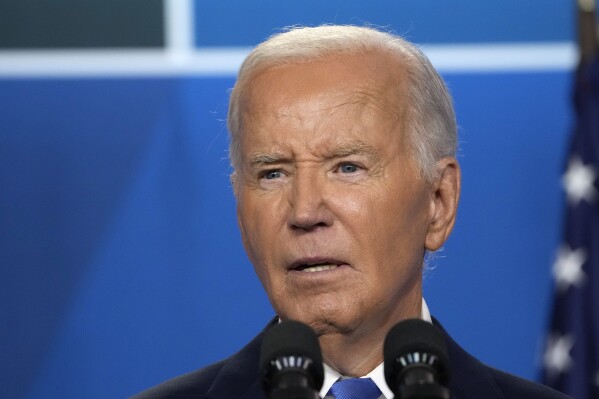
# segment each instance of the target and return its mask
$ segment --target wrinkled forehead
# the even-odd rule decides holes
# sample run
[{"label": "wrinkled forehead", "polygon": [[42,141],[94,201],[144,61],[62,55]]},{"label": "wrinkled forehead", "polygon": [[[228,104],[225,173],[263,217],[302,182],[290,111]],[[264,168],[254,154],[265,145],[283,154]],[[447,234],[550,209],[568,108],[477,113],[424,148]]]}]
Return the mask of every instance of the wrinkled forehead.
[{"label": "wrinkled forehead", "polygon": [[[240,90],[239,107],[239,116],[241,124],[254,120],[260,113],[267,109],[280,116],[281,109],[290,109],[298,98],[305,99],[309,96],[314,108],[305,111],[323,111],[320,107],[324,106],[332,108],[324,111],[335,112],[335,107],[356,112],[369,109],[376,110],[383,116],[395,120],[404,117],[406,106],[406,68],[397,56],[379,51],[357,54],[336,54],[307,61],[264,67],[256,71],[238,83],[236,90]],[[328,101],[321,101],[326,97]]]},{"label": "wrinkled forehead", "polygon": [[404,147],[405,140],[404,127],[406,108],[404,104],[403,85],[401,75],[389,73],[389,61],[376,59],[372,62],[363,62],[362,58],[343,56],[310,63],[295,64],[266,69],[255,75],[246,88],[240,111],[241,126],[239,130],[237,159],[240,163],[253,151],[268,152],[302,148],[309,149],[313,154],[320,153],[316,149],[335,152],[348,142],[365,141],[381,151],[385,151]]}]

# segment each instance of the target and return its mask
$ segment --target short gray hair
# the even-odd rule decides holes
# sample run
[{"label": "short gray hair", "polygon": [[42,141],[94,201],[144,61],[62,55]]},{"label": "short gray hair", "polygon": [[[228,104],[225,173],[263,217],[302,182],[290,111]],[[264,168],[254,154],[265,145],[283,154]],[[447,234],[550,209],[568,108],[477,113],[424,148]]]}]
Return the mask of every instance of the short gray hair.
[{"label": "short gray hair", "polygon": [[242,127],[240,117],[240,103],[241,93],[245,86],[257,72],[276,66],[305,63],[336,54],[349,54],[364,53],[378,50],[397,55],[406,68],[408,78],[406,95],[408,105],[406,125],[409,139],[413,149],[415,158],[422,174],[429,182],[437,175],[435,165],[441,158],[450,156],[455,157],[457,148],[457,130],[454,111],[451,97],[445,84],[428,59],[417,47],[398,36],[369,27],[329,25],[316,27],[295,27],[273,36],[253,49],[244,61],[240,69],[237,81],[231,93],[227,121],[231,137],[229,151],[232,165],[235,170],[239,167],[239,144]]}]

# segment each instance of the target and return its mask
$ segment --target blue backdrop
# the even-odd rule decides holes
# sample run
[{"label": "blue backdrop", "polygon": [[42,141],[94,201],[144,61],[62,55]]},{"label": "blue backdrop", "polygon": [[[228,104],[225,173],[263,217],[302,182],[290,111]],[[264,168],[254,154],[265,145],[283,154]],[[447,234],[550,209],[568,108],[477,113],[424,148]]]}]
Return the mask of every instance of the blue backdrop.
[{"label": "blue backdrop", "polygon": [[[257,333],[274,314],[242,249],[236,225],[235,206],[228,178],[226,115],[228,92],[235,77],[187,76],[170,77],[0,78],[0,391],[10,398],[122,398],[176,375],[194,369],[231,354]],[[425,277],[425,295],[432,312],[467,350],[494,366],[534,380],[537,376],[551,293],[550,269],[560,237],[562,200],[560,178],[570,123],[570,70],[444,74],[454,96],[460,130],[460,159],[463,169],[463,193],[455,232]],[[327,22],[387,25],[420,43],[493,43],[572,41],[574,16],[568,1],[451,2],[417,1],[248,2],[244,1],[195,1],[195,43],[198,47],[254,45],[283,25]]]}]

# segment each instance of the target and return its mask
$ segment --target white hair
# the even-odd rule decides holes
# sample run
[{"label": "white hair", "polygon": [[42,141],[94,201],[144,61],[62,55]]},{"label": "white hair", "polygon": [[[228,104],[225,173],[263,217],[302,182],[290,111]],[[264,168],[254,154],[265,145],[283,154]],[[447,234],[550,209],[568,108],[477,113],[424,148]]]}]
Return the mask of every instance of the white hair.
[{"label": "white hair", "polygon": [[428,59],[417,47],[398,36],[372,28],[352,26],[325,25],[317,27],[297,27],[275,35],[253,49],[244,61],[240,69],[237,81],[231,93],[227,121],[231,137],[229,153],[234,170],[239,167],[239,147],[240,135],[243,128],[239,110],[241,94],[248,82],[260,71],[276,66],[305,63],[336,54],[362,54],[374,51],[382,51],[397,55],[405,70],[398,69],[398,73],[407,73],[407,93],[401,93],[398,86],[398,95],[406,97],[408,105],[406,125],[408,136],[417,163],[423,176],[430,182],[436,175],[436,162],[442,158],[450,156],[455,157],[457,148],[457,130],[454,111],[451,97],[445,84]]}]

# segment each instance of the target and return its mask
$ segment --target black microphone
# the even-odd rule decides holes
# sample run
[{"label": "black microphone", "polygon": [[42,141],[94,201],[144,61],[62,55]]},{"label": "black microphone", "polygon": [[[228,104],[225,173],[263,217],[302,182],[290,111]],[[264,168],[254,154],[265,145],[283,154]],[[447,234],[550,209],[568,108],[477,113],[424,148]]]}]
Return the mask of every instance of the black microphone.
[{"label": "black microphone", "polygon": [[262,343],[260,361],[260,374],[263,389],[269,399],[320,399],[319,392],[323,384],[324,376],[321,351],[317,336],[311,328],[305,324],[295,321],[284,321],[273,326],[266,331]]},{"label": "black microphone", "polygon": [[409,319],[396,324],[389,332],[384,343],[384,371],[387,384],[394,394],[396,399],[449,399],[449,390],[447,386],[449,378],[449,362],[444,339],[439,330],[431,324],[419,319]]}]

